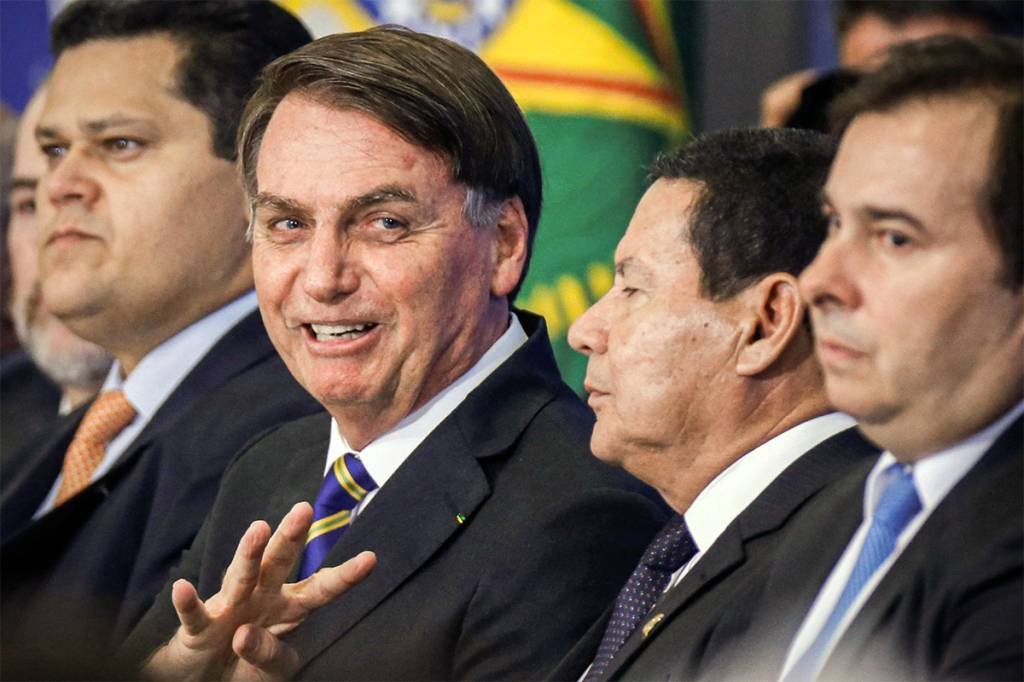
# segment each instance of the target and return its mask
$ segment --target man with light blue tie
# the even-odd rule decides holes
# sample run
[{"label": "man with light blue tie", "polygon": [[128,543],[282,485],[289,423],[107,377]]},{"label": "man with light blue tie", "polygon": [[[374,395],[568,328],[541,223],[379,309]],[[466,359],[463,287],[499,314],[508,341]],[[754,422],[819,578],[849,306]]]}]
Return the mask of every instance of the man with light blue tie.
[{"label": "man with light blue tie", "polygon": [[830,234],[800,281],[802,294],[811,306],[818,353],[832,404],[857,418],[862,432],[885,450],[878,460],[842,479],[807,507],[791,528],[778,566],[769,580],[748,642],[736,644],[748,658],[732,675],[781,678],[787,682],[818,679],[1021,679],[1024,674],[1024,531],[1022,449],[1024,310],[1021,203],[1022,61],[1019,41],[941,39],[897,48],[884,68],[855,89],[837,110],[846,127],[822,197]]}]

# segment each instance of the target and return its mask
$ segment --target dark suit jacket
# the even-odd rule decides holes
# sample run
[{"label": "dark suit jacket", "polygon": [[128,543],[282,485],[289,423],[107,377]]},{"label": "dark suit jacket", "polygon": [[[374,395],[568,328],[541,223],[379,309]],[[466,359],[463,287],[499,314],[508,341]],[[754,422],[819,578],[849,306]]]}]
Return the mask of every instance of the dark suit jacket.
[{"label": "dark suit jacket", "polygon": [[[849,679],[852,670],[859,679],[929,680],[934,679],[1024,679],[1024,453],[1024,424],[1018,419],[937,506],[861,608],[823,668],[821,679]],[[778,677],[789,646],[819,590],[861,522],[865,479],[874,462],[869,462],[835,484],[807,507],[788,529],[780,560],[769,579],[754,622],[746,637],[732,642],[737,651],[761,651],[757,661],[741,660],[722,673],[730,677]]]},{"label": "dark suit jacket", "polygon": [[[816,496],[821,489],[862,461],[875,459],[879,451],[852,428],[826,439],[793,462],[733,521],[680,582],[660,599],[644,622],[661,615],[662,620],[644,637],[642,626],[628,639],[606,672],[605,679],[653,680],[692,679],[700,674],[708,661],[730,650],[729,640],[743,624],[740,616],[761,591],[765,577],[773,563],[783,529],[798,510]],[[553,676],[557,679],[574,679],[572,672],[588,665],[596,653],[606,622],[606,617],[573,650]],[[727,614],[734,617],[723,632],[722,617]]]},{"label": "dark suit jacket", "polygon": [[14,456],[24,447],[57,421],[61,391],[33,364],[26,352],[18,350],[4,356],[0,365],[0,467],[6,468],[14,462]]},{"label": "dark suit jacket", "polygon": [[46,656],[56,638],[76,644],[85,652],[108,649],[109,638],[132,627],[151,604],[183,550],[189,546],[212,505],[221,475],[233,456],[253,437],[278,423],[323,410],[292,378],[270,343],[257,311],[232,328],[183,380],[109,472],[72,499],[34,522],[32,517],[53,484],[85,407],[63,420],[50,439],[4,472],[0,498],[0,586],[3,602],[4,673],[12,674],[10,660],[30,661]]},{"label": "dark suit jacket", "polygon": [[[318,611],[285,638],[300,654],[300,679],[537,679],[552,666],[610,602],[666,515],[650,491],[629,476],[594,459],[588,449],[593,415],[560,379],[541,319],[520,313],[530,339],[478,387],[401,465],[328,555],[325,564],[333,566],[367,548],[377,553],[378,565],[366,580]],[[196,583],[203,598],[215,592],[242,533],[253,519],[262,518],[275,525],[297,500],[314,500],[322,480],[330,421],[325,414],[279,428],[240,457],[226,475],[212,515],[176,573]],[[128,643],[138,656],[168,639],[178,625],[167,587]]]}]

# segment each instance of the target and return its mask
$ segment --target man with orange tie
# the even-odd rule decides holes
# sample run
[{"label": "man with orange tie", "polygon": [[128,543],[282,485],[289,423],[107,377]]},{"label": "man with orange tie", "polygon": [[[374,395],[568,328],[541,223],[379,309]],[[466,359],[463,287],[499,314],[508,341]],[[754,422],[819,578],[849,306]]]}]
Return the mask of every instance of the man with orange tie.
[{"label": "man with orange tie", "polygon": [[71,3],[55,20],[51,31],[56,62],[35,134],[49,165],[39,187],[38,221],[42,294],[50,311],[77,334],[107,349],[117,358],[96,400],[72,414],[4,470],[0,494],[4,675],[60,674],[62,664],[98,660],[138,620],[207,514],[224,468],[243,443],[275,424],[313,412],[318,407],[293,380],[272,347],[258,314],[245,231],[248,219],[243,190],[235,169],[234,137],[245,98],[262,66],[311,38],[298,20],[272,2],[82,2]]}]

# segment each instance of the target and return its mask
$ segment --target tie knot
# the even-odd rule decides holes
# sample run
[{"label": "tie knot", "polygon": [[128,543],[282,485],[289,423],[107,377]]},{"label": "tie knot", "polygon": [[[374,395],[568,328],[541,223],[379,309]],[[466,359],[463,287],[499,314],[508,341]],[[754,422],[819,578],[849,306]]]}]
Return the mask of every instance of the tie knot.
[{"label": "tie knot", "polygon": [[921,504],[913,478],[912,471],[899,464],[894,464],[885,472],[886,480],[882,494],[874,513],[875,519],[897,535],[921,509]]},{"label": "tie knot", "polygon": [[136,411],[121,390],[110,390],[102,392],[89,408],[83,418],[76,435],[91,442],[106,444],[132,421],[136,415]]},{"label": "tie knot", "polygon": [[641,563],[653,569],[674,573],[695,554],[696,547],[682,514],[672,516],[654,538],[641,559]]},{"label": "tie knot", "polygon": [[371,491],[377,488],[377,484],[370,475],[360,459],[353,453],[346,453],[343,457],[336,460],[332,468],[332,472],[342,489],[357,502],[361,500]]}]

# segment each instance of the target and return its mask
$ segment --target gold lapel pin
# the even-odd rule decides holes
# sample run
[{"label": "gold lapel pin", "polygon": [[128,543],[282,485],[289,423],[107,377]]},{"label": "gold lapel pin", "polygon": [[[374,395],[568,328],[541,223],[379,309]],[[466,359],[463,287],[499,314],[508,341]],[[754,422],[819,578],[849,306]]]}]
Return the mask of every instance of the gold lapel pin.
[{"label": "gold lapel pin", "polygon": [[655,627],[664,619],[665,615],[664,613],[658,613],[650,619],[643,625],[642,632],[643,638],[646,638]]}]

